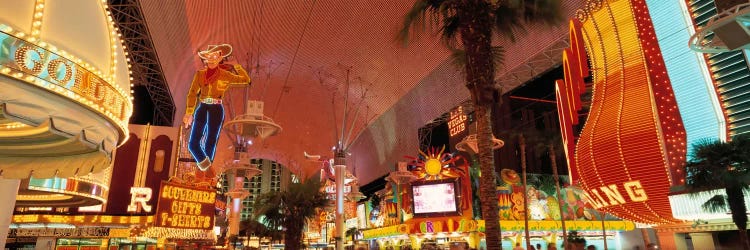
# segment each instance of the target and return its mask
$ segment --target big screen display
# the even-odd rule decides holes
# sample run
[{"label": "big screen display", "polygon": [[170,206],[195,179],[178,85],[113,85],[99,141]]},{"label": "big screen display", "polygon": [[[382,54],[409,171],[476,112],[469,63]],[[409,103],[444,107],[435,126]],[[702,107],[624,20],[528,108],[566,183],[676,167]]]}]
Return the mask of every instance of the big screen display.
[{"label": "big screen display", "polygon": [[456,191],[456,186],[454,182],[445,182],[443,183],[419,184],[412,185],[412,189],[414,210],[415,215],[423,214],[442,213],[453,213],[457,212]]}]

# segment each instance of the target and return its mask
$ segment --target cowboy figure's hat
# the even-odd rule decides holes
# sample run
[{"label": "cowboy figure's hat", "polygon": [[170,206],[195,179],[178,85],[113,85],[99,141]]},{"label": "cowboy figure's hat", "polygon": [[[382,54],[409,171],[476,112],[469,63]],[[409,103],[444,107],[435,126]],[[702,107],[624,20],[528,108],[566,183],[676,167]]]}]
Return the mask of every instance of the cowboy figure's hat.
[{"label": "cowboy figure's hat", "polygon": [[232,46],[228,44],[222,44],[218,45],[208,45],[208,49],[201,51],[198,52],[198,56],[203,59],[207,59],[207,54],[219,51],[221,52],[221,56],[224,58],[228,56],[232,53]]}]

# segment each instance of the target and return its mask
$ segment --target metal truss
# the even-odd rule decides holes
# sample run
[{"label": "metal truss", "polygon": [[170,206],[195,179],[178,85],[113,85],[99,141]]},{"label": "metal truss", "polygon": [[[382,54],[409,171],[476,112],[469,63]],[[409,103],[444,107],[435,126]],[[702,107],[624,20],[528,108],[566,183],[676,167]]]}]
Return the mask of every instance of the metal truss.
[{"label": "metal truss", "polygon": [[168,85],[166,81],[141,8],[140,3],[136,0],[108,0],[108,4],[113,18],[122,35],[127,51],[130,62],[134,85],[138,85],[145,86],[154,105],[154,112],[153,121],[154,125],[163,126],[172,126],[175,112],[175,105]]},{"label": "metal truss", "polygon": [[[737,4],[732,8],[717,14],[709,20],[707,24],[695,32],[689,39],[689,48],[694,51],[704,53],[718,53],[746,49],[750,48],[747,37],[749,36],[748,31],[750,20],[750,3]],[[714,32],[721,32],[721,37]],[[723,42],[722,38],[727,40]]]},{"label": "metal truss", "polygon": [[523,84],[537,77],[548,70],[562,63],[562,54],[563,50],[569,47],[569,44],[568,33],[559,38],[553,43],[537,53],[529,59],[505,72],[498,72],[500,76],[495,81],[502,86],[504,92],[510,91]]},{"label": "metal truss", "polygon": [[[418,129],[419,150],[426,151],[429,146],[431,145],[432,135],[434,128],[442,124],[447,123],[450,117],[450,112],[446,112],[440,116],[430,121],[426,124]],[[471,99],[462,102],[457,106],[462,106],[465,114],[469,116],[474,112],[474,108]]]},{"label": "metal truss", "polygon": [[449,117],[449,113],[444,113],[439,117],[431,121],[418,129],[418,133],[419,149],[425,152],[429,146],[430,148],[432,137],[432,133],[434,128],[442,124],[447,122]]}]

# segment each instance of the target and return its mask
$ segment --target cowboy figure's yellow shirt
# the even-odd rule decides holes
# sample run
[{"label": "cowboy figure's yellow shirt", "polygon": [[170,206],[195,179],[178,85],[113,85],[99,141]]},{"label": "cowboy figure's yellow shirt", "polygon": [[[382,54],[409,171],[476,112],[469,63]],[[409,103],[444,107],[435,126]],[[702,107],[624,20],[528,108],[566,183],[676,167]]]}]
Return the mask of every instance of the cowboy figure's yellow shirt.
[{"label": "cowboy figure's yellow shirt", "polygon": [[206,75],[207,69],[202,69],[197,71],[191,84],[187,98],[186,104],[187,102],[186,114],[193,115],[198,99],[199,94],[201,99],[211,98],[216,99],[221,99],[226,89],[231,85],[235,85],[250,84],[252,81],[243,67],[239,65],[234,65],[234,69],[238,72],[238,75],[234,74],[219,67],[216,68],[218,75],[215,80],[209,83],[206,83]]}]

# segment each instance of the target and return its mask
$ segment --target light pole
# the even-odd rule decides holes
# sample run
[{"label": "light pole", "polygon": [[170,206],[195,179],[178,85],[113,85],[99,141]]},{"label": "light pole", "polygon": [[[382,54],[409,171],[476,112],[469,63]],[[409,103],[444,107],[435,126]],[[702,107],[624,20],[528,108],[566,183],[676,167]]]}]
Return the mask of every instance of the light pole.
[{"label": "light pole", "polygon": [[361,99],[356,106],[352,116],[349,112],[349,75],[351,70],[349,67],[346,71],[346,82],[343,115],[340,122],[342,126],[338,127],[335,112],[335,94],[333,99],[334,107],[333,118],[334,116],[334,133],[336,140],[333,150],[334,154],[334,165],[336,189],[336,195],[335,224],[337,237],[336,246],[336,250],[343,250],[345,233],[344,222],[345,218],[344,211],[344,189],[346,174],[346,159],[349,154],[349,150],[356,138],[352,139],[353,133],[356,127],[359,127],[359,131],[354,135],[358,135],[368,122],[366,115],[364,120],[365,124],[361,126],[355,126],[359,118],[360,110],[363,105],[368,89],[362,91]]},{"label": "light pole", "polygon": [[[244,187],[244,182],[245,178],[251,178],[256,175],[261,173],[262,171],[252,164],[249,156],[247,144],[250,145],[254,139],[258,139],[263,140],[280,132],[282,128],[271,119],[263,114],[264,108],[264,101],[250,100],[246,89],[243,100],[245,104],[244,109],[245,113],[240,115],[235,116],[232,108],[231,102],[229,102],[229,115],[234,118],[224,124],[223,129],[232,142],[235,149],[234,160],[225,164],[224,171],[227,175],[227,178],[233,178],[233,182],[229,185],[233,188],[227,192],[227,195],[232,198],[231,214],[228,216],[230,221],[229,226],[229,235],[238,235],[241,216],[242,202],[250,193]],[[231,99],[231,94],[227,93],[227,97]]]},{"label": "light pole", "polygon": [[230,223],[229,226],[229,235],[239,235],[239,226],[241,218],[240,213],[242,209],[242,201],[250,195],[249,190],[244,189],[244,185],[245,178],[251,178],[256,175],[261,173],[262,171],[255,166],[251,164],[244,145],[235,145],[235,159],[232,161],[226,164],[224,170],[228,177],[233,179],[231,187],[233,188],[226,193],[232,200],[231,212],[229,216]]},{"label": "light pole", "polygon": [[334,168],[335,172],[336,194],[336,210],[335,214],[336,236],[336,249],[340,250],[344,249],[344,244],[343,240],[345,231],[344,226],[344,180],[346,172],[346,153],[341,145],[339,144],[334,152]]}]

